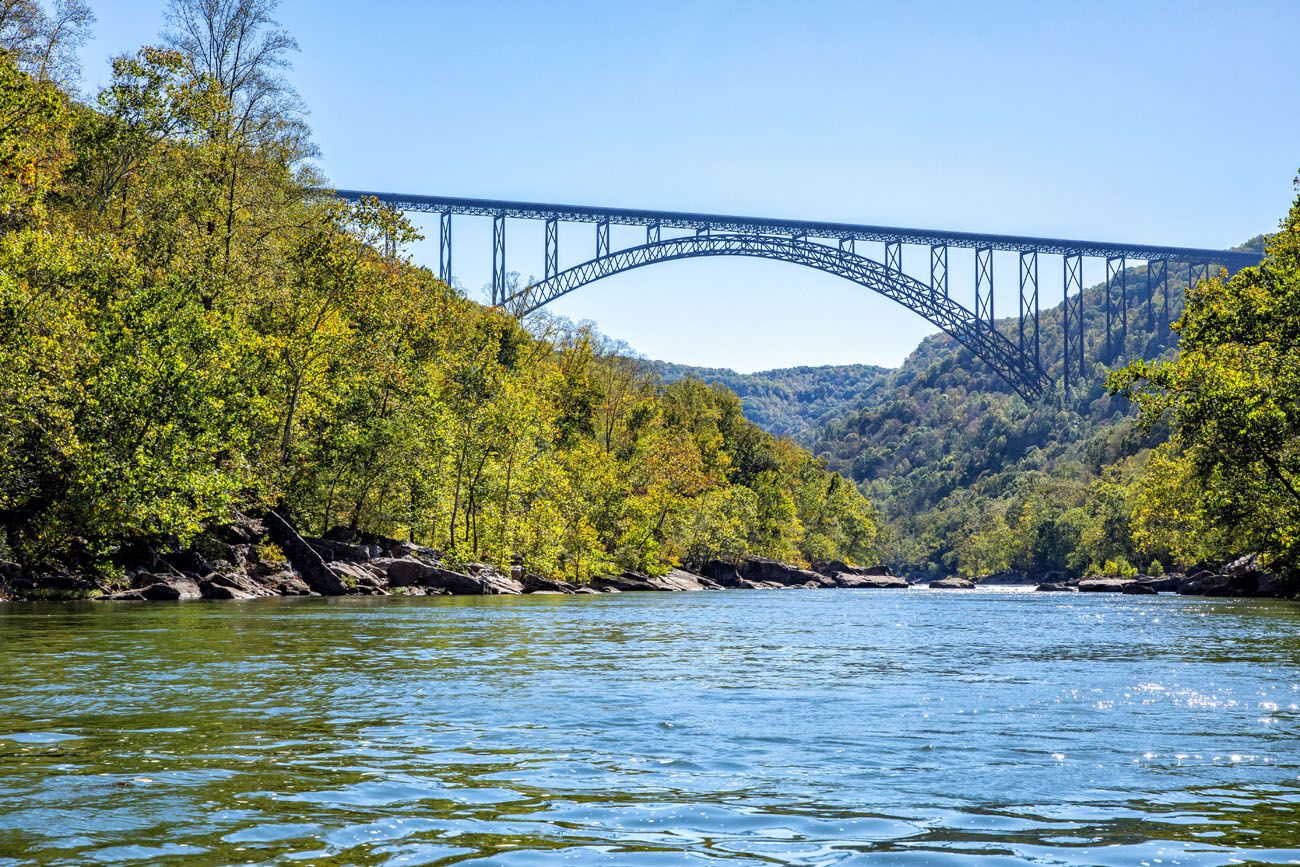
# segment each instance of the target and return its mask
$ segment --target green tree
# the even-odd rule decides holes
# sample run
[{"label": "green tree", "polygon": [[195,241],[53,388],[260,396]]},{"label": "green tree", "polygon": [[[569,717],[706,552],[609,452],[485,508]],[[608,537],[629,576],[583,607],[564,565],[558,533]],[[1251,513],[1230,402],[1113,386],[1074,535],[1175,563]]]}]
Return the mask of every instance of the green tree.
[{"label": "green tree", "polygon": [[[1139,520],[1154,520],[1160,507],[1187,515],[1180,529],[1200,538],[1176,544],[1185,553],[1201,550],[1224,556],[1255,549],[1294,573],[1300,566],[1300,352],[1300,195],[1270,242],[1262,265],[1240,271],[1230,279],[1214,278],[1197,285],[1188,297],[1185,311],[1176,328],[1180,336],[1179,357],[1167,363],[1134,363],[1111,376],[1107,387],[1138,402],[1144,425],[1169,416],[1175,427],[1174,437],[1161,451],[1157,477]],[[1206,525],[1226,530],[1227,534],[1205,533]]]}]

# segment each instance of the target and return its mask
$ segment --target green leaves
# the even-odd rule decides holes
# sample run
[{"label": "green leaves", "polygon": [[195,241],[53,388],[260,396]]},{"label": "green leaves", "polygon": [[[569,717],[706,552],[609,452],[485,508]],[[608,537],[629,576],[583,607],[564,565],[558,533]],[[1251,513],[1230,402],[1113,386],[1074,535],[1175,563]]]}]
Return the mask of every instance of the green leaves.
[{"label": "green leaves", "polygon": [[1175,424],[1175,435],[1153,463],[1141,489],[1135,523],[1140,537],[1160,541],[1181,557],[1228,556],[1254,549],[1288,570],[1300,571],[1300,353],[1300,202],[1298,197],[1280,231],[1269,241],[1265,260],[1259,267],[1242,270],[1230,280],[1213,279],[1198,285],[1189,295],[1184,315],[1176,326],[1181,335],[1179,357],[1161,365],[1134,364],[1111,375],[1107,387],[1138,402],[1143,423],[1149,426],[1167,417]]}]

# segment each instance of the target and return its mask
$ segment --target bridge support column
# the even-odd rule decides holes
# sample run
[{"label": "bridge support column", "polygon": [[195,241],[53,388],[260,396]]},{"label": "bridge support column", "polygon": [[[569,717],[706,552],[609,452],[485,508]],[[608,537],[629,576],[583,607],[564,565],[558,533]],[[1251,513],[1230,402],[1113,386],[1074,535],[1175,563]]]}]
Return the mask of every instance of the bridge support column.
[{"label": "bridge support column", "polygon": [[[1084,310],[1082,256],[1077,254],[1067,255],[1063,256],[1063,379],[1067,399],[1072,381],[1082,382],[1086,375],[1084,351]],[[1074,365],[1074,377],[1071,370]]]},{"label": "bridge support column", "polygon": [[1169,303],[1168,264],[1167,260],[1155,260],[1148,263],[1147,276],[1149,309],[1153,317],[1155,304],[1154,297],[1156,285],[1160,287],[1162,298],[1162,311],[1160,319],[1160,326],[1166,330],[1169,325]]},{"label": "bridge support column", "polygon": [[838,242],[838,248],[841,255],[856,255],[855,239],[851,238],[841,238]]},{"label": "bridge support column", "polygon": [[505,235],[506,219],[504,214],[496,214],[493,220],[493,260],[492,283],[492,306],[497,306],[504,300],[506,293],[506,240]]},{"label": "bridge support column", "polygon": [[646,225],[646,244],[656,244],[660,242],[661,236],[661,225],[657,222]]},{"label": "bridge support column", "polygon": [[452,214],[448,212],[441,212],[440,218],[439,265],[439,278],[442,282],[450,284],[452,277]]},{"label": "bridge support column", "polygon": [[897,273],[902,271],[901,252],[901,242],[885,242],[885,266],[888,271]]},{"label": "bridge support column", "polygon": [[[1106,258],[1106,290],[1105,303],[1107,336],[1106,341],[1106,359],[1107,363],[1124,354],[1127,334],[1127,300],[1126,259],[1122,256]],[[1116,339],[1114,323],[1118,311],[1119,334]],[[1118,290],[1119,300],[1116,305],[1115,295]]]},{"label": "bridge support column", "polygon": [[941,291],[945,297],[949,297],[948,264],[948,247],[944,245],[935,245],[930,248],[930,287],[933,294],[937,294]]},{"label": "bridge support column", "polygon": [[1041,359],[1039,333],[1039,297],[1038,274],[1038,251],[1020,253],[1020,286],[1018,335],[1021,354],[1032,358],[1035,365],[1041,367]]},{"label": "bridge support column", "polygon": [[596,258],[600,258],[609,255],[610,244],[609,237],[609,219],[603,219],[596,223]]},{"label": "bridge support column", "polygon": [[544,269],[545,279],[549,279],[558,273],[558,219],[553,217],[546,220],[545,225],[545,236]]},{"label": "bridge support column", "polygon": [[991,247],[976,248],[975,312],[976,324],[991,331],[995,331],[994,318],[993,268],[993,251]]}]

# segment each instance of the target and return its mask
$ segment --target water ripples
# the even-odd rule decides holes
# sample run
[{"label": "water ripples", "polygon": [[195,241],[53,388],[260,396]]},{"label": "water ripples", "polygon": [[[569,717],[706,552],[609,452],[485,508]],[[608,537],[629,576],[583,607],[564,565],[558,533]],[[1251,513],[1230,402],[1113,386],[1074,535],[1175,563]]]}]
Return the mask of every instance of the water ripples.
[{"label": "water ripples", "polygon": [[173,606],[0,606],[0,867],[30,863],[631,864],[1151,864],[1300,863],[1300,608],[1272,602],[1036,596],[1031,594],[838,591],[466,599],[269,601]]}]

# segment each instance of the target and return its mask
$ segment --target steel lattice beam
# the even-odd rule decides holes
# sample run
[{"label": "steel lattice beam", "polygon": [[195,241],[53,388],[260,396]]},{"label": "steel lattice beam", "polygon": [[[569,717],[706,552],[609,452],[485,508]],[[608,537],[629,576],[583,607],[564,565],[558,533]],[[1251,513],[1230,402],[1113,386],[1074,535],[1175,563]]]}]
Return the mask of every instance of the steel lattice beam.
[{"label": "steel lattice beam", "polygon": [[439,267],[439,279],[445,283],[451,284],[452,276],[452,230],[451,213],[443,212],[440,216]]},{"label": "steel lattice beam", "polygon": [[343,190],[330,193],[350,201],[370,196],[400,210],[415,212],[439,212],[494,217],[500,214],[513,218],[597,223],[605,220],[617,225],[659,226],[730,233],[799,235],[811,238],[840,239],[966,248],[991,248],[995,250],[1107,258],[1121,256],[1146,261],[1157,259],[1204,264],[1222,264],[1232,272],[1261,262],[1260,253],[1179,247],[893,227],[835,222],[780,219],[697,213],[521,202],[516,201]]},{"label": "steel lattice beam", "polygon": [[1071,366],[1075,365],[1075,377],[1081,383],[1086,375],[1084,336],[1084,301],[1082,255],[1063,256],[1063,379],[1065,393],[1068,398],[1072,381]]},{"label": "steel lattice beam", "polygon": [[884,265],[887,269],[898,272],[902,272],[902,260],[901,243],[895,242],[886,242],[884,247],[885,255]]},{"label": "steel lattice beam", "polygon": [[1156,260],[1148,264],[1148,295],[1149,303],[1154,306],[1153,300],[1155,285],[1160,287],[1162,298],[1162,305],[1161,326],[1167,329],[1170,323],[1170,315],[1168,269],[1168,262],[1164,260]]},{"label": "steel lattice beam", "polygon": [[993,249],[987,248],[976,248],[975,269],[975,316],[978,323],[991,331],[996,330],[994,308],[993,266]]},{"label": "steel lattice beam", "polygon": [[1039,309],[1038,256],[1036,252],[1020,253],[1020,286],[1018,331],[1020,352],[1032,359],[1036,365],[1041,365],[1041,356],[1039,334]]},{"label": "steel lattice beam", "polygon": [[948,249],[946,245],[939,245],[930,247],[930,283],[932,292],[937,294],[941,292],[946,297],[950,296],[948,274]]},{"label": "steel lattice beam", "polygon": [[[1105,302],[1106,330],[1106,356],[1105,360],[1108,364],[1118,356],[1124,353],[1127,340],[1127,282],[1126,261],[1124,257],[1107,258],[1106,267]],[[1119,329],[1118,340],[1114,335],[1114,322],[1118,311]],[[1116,292],[1118,292],[1118,306],[1116,302]]]},{"label": "steel lattice beam", "polygon": [[553,218],[546,221],[545,228],[544,274],[548,279],[558,273],[558,221]]},{"label": "steel lattice beam", "polygon": [[1030,399],[1041,395],[1050,382],[1039,366],[1028,360],[1010,340],[979,322],[966,308],[911,277],[871,259],[829,245],[770,235],[715,234],[680,237],[626,249],[577,265],[502,300],[502,306],[521,317],[582,286],[611,275],[660,262],[708,256],[749,256],[797,263],[849,279],[890,298],[928,319],[986,362],[1020,394]]},{"label": "steel lattice beam", "polygon": [[492,301],[493,305],[498,305],[505,296],[506,276],[506,241],[505,237],[506,219],[504,214],[494,215],[493,226],[493,242]]}]

